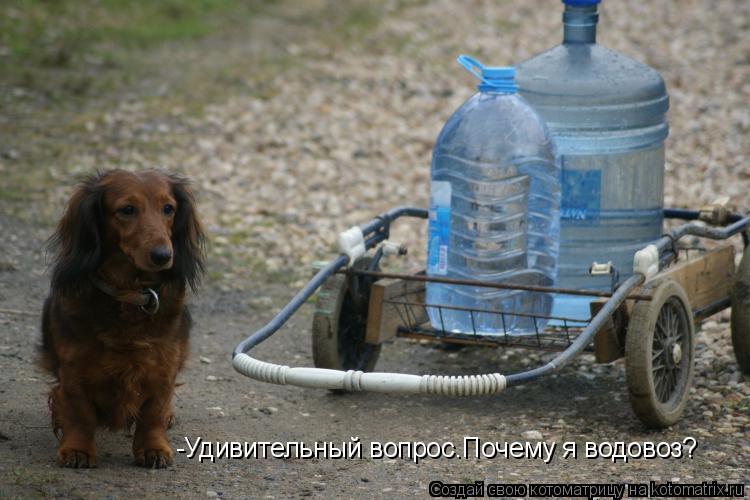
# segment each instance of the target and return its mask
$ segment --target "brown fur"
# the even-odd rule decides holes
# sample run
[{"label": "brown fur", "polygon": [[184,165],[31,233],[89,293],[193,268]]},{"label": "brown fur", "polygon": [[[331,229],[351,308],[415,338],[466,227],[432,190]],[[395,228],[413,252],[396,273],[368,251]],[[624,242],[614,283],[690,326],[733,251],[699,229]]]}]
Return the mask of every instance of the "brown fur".
[{"label": "brown fur", "polygon": [[[172,417],[171,401],[177,373],[186,362],[191,317],[185,305],[186,287],[196,287],[203,269],[203,233],[195,212],[193,198],[184,179],[152,171],[136,173],[114,170],[87,179],[74,193],[50,243],[55,256],[50,294],[44,305],[40,365],[58,380],[49,395],[53,429],[61,437],[56,457],[60,465],[71,467],[96,467],[95,429],[102,426],[114,430],[127,428],[134,422],[133,453],[137,464],[149,467],[165,467],[172,462],[173,453],[169,446],[166,431]],[[117,290],[136,291],[148,286],[159,291],[161,308],[151,316],[135,305],[116,300],[92,284],[92,274]],[[170,253],[168,261],[156,264],[151,254],[156,247]]]}]

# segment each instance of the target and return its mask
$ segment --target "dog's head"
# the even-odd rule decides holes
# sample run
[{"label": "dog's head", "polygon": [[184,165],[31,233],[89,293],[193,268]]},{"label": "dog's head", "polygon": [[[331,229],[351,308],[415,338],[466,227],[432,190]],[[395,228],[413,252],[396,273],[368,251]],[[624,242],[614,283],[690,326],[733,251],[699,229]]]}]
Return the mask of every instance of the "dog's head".
[{"label": "dog's head", "polygon": [[71,197],[66,211],[50,241],[55,257],[52,280],[52,287],[62,289],[75,289],[95,271],[105,257],[118,254],[125,257],[136,270],[159,274],[170,280],[196,287],[204,267],[202,249],[204,234],[197,216],[193,196],[184,178],[155,171],[133,172],[115,170],[86,178]]}]

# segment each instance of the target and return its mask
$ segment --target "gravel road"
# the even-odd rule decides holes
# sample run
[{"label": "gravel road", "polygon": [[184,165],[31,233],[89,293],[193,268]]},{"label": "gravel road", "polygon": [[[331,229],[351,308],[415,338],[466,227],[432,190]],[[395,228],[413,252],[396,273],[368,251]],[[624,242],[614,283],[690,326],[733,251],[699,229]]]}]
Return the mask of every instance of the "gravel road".
[{"label": "gravel road", "polygon": [[[218,100],[197,116],[177,108],[155,113],[136,98],[124,98],[99,114],[82,118],[85,142],[55,164],[38,164],[29,174],[47,180],[38,211],[0,197],[0,469],[0,496],[127,497],[425,497],[429,481],[506,483],[577,482],[750,482],[750,380],[739,373],[731,349],[727,312],[707,320],[698,334],[696,375],[689,405],[680,423],[658,433],[644,429],[630,410],[624,380],[624,363],[596,365],[588,354],[555,375],[496,397],[459,399],[361,394],[344,395],[257,383],[236,374],[230,366],[230,350],[244,336],[263,325],[308,277],[311,262],[332,257],[335,233],[403,202],[426,205],[431,147],[443,122],[473,91],[473,79],[454,62],[456,54],[469,53],[498,66],[520,61],[561,40],[561,7],[554,1],[382,1],[374,27],[352,34],[352,44],[333,45],[314,35],[279,37],[285,27],[273,19],[257,19],[243,46],[249,52],[265,45],[264,33],[277,32],[271,48],[292,60],[263,82],[264,93],[234,93]],[[177,423],[170,433],[174,448],[185,448],[185,440],[266,442],[346,442],[358,436],[366,453],[362,459],[223,459],[201,463],[181,453],[168,471],[144,471],[131,465],[129,436],[100,432],[98,470],[63,470],[54,463],[55,438],[49,428],[45,397],[48,381],[33,365],[41,305],[49,285],[42,245],[60,213],[75,175],[107,167],[142,168],[154,166],[183,172],[193,180],[211,240],[209,274],[200,293],[191,299],[196,319],[191,357],[176,398]],[[599,42],[654,66],[666,79],[671,101],[667,162],[666,205],[692,208],[725,194],[746,211],[750,152],[750,3],[743,0],[632,2],[605,1],[601,11]],[[378,370],[418,373],[510,372],[542,363],[549,355],[478,348],[449,352],[401,340],[383,347]],[[466,435],[492,442],[555,443],[558,449],[550,463],[537,459],[427,459],[420,461],[368,458],[370,442],[461,442]],[[690,436],[698,441],[691,458],[618,461],[562,457],[562,442],[650,441],[681,442]],[[257,349],[258,358],[295,366],[312,365],[309,333],[313,307],[306,306],[281,333]],[[414,263],[423,258],[424,227],[407,224],[396,228],[392,238],[409,244]],[[0,173],[15,169],[14,154],[0,157]],[[253,66],[247,66],[247,80],[254,80]]]}]

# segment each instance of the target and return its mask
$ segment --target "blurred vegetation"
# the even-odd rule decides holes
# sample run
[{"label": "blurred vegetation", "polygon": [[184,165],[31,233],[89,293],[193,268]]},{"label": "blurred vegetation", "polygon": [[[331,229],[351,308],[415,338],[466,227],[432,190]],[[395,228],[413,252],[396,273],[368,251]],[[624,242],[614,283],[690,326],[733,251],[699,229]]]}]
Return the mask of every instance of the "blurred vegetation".
[{"label": "blurred vegetation", "polygon": [[[252,36],[251,23],[257,17],[265,14],[292,29],[282,34],[292,41],[309,34],[335,48],[360,42],[363,34],[376,25],[383,13],[382,5],[364,0],[337,1],[331,0],[12,0],[0,0],[0,85],[20,88],[40,93],[44,98],[57,101],[69,98],[96,96],[132,84],[142,77],[176,62],[160,59],[156,66],[149,66],[149,53],[170,45],[177,53],[207,38],[235,39]],[[228,65],[215,70],[221,84],[237,82],[237,70]],[[271,59],[277,63],[287,55],[275,54]],[[213,58],[223,58],[223,53],[205,54]]]},{"label": "blurred vegetation", "polygon": [[[398,41],[390,37],[378,37],[376,28],[385,17],[422,0],[143,0],[0,0],[0,211],[26,223],[53,227],[75,180],[89,169],[139,165],[161,166],[164,158],[204,134],[202,116],[211,104],[225,102],[238,94],[267,100],[279,93],[279,81],[301,77],[314,78],[317,65],[342,51],[358,51],[366,61],[367,55],[397,49]],[[268,268],[267,261],[230,250],[247,246],[255,233],[236,230],[227,236],[229,245],[210,247],[213,270],[240,267],[280,284],[296,278],[292,273]],[[224,274],[214,271],[208,280],[219,281]]]},{"label": "blurred vegetation", "polygon": [[271,0],[18,0],[10,2],[0,2],[0,76],[4,84],[15,85],[39,91],[50,99],[109,90],[121,84],[127,84],[133,78],[124,69],[137,65],[138,55],[165,42],[189,42],[217,32],[244,28],[256,13],[271,4]]},{"label": "blurred vegetation", "polygon": [[[159,124],[202,114],[207,106],[240,94],[270,99],[277,92],[276,77],[296,71],[309,72],[317,60],[324,60],[339,50],[378,50],[378,42],[367,37],[389,11],[402,9],[409,0],[378,2],[367,0],[0,0],[0,208],[20,215],[30,199],[49,200],[49,190],[77,168],[76,157],[101,158],[103,167],[117,163],[121,152],[134,151],[148,162],[173,147],[180,137],[167,134],[109,134],[106,138],[97,133],[111,111],[124,103],[136,103],[142,123]],[[46,210],[36,209],[27,218],[40,218]]]}]

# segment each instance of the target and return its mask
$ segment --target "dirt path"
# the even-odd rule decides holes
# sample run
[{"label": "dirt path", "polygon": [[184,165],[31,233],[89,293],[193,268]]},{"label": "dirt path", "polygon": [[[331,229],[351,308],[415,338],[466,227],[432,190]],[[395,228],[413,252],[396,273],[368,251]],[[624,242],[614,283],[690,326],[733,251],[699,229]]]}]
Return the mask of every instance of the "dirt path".
[{"label": "dirt path", "polygon": [[[449,482],[623,482],[720,480],[737,482],[747,479],[748,442],[745,427],[726,427],[746,412],[739,406],[734,411],[723,401],[691,404],[680,424],[664,432],[645,432],[631,413],[624,388],[622,365],[598,366],[585,361],[529,387],[514,389],[500,397],[459,399],[352,394],[340,396],[317,391],[255,383],[236,374],[229,367],[229,350],[243,335],[268,319],[270,307],[253,310],[244,305],[247,297],[278,306],[289,296],[287,288],[264,284],[264,297],[221,292],[217,287],[209,287],[193,300],[198,320],[193,336],[193,354],[176,399],[177,424],[170,433],[174,448],[185,448],[185,436],[193,443],[199,437],[208,442],[241,441],[300,441],[312,446],[316,441],[349,442],[351,437],[359,437],[365,450],[363,459],[222,459],[212,464],[178,455],[175,466],[165,471],[145,471],[131,465],[128,435],[99,433],[100,468],[93,470],[63,470],[54,464],[55,439],[49,427],[45,401],[46,384],[32,364],[39,319],[36,311],[48,287],[40,248],[45,232],[5,217],[0,220],[3,233],[18,237],[1,245],[4,257],[0,289],[3,305],[0,351],[3,367],[0,390],[4,402],[0,414],[0,496],[130,497],[157,496],[199,497],[215,493],[224,497],[369,496],[426,496],[428,482],[437,479]],[[680,441],[691,435],[699,442],[692,459],[642,460],[614,464],[608,459],[562,459],[559,449],[549,465],[538,459],[427,459],[417,464],[407,459],[368,459],[370,442],[463,442],[464,436],[477,436],[484,442],[532,442],[526,431],[538,431],[548,444],[576,440],[583,451],[584,442]],[[450,353],[401,341],[384,348],[379,369],[398,371],[460,373],[489,371],[501,364],[510,371],[540,361],[536,355],[476,348]],[[257,350],[261,358],[296,365],[310,365],[309,308],[293,321],[289,329]],[[747,388],[741,382],[736,393]]]},{"label": "dirt path", "polygon": [[[623,364],[595,365],[587,355],[558,374],[492,398],[461,399],[363,394],[339,395],[254,382],[232,371],[229,352],[239,340],[265,323],[305,278],[310,261],[331,256],[330,235],[408,197],[423,205],[431,143],[444,119],[471,92],[468,82],[450,65],[456,50],[492,54],[498,62],[519,60],[557,42],[559,17],[540,2],[478,2],[470,13],[447,1],[389,6],[371,26],[355,16],[351,46],[324,40],[325,24],[313,26],[309,41],[282,43],[285,24],[272,17],[240,44],[244,47],[267,43],[293,57],[259,84],[250,68],[244,76],[260,93],[237,90],[197,114],[166,111],[126,99],[81,119],[81,143],[59,155],[60,163],[48,163],[50,154],[24,165],[29,175],[21,175],[12,158],[3,157],[2,167],[22,195],[0,198],[0,497],[300,497],[426,497],[429,481],[506,483],[750,481],[750,381],[739,374],[730,351],[726,315],[708,321],[699,335],[697,373],[691,403],[680,423],[662,432],[646,432],[632,414],[625,389]],[[193,332],[192,354],[176,398],[177,423],[170,434],[174,449],[201,438],[207,442],[348,442],[358,436],[364,449],[362,459],[221,459],[212,464],[179,454],[172,469],[145,471],[131,465],[129,436],[100,432],[98,470],[63,470],[54,463],[56,440],[49,427],[46,399],[47,380],[32,366],[41,305],[48,286],[42,247],[75,175],[103,165],[131,168],[157,165],[181,170],[194,179],[212,241],[209,275],[200,294],[192,299],[197,324]],[[636,15],[614,2],[607,3],[605,42],[632,55],[641,54],[664,73],[674,101],[667,199],[671,204],[717,193],[721,166],[746,184],[724,182],[729,194],[745,191],[750,170],[739,161],[750,153],[741,139],[748,126],[739,104],[749,98],[747,50],[740,31],[750,17],[746,3],[722,1],[709,13],[697,2],[651,3]],[[452,353],[401,340],[384,347],[377,369],[387,371],[460,374],[518,370],[548,359],[532,352],[469,348]],[[453,442],[460,448],[465,436],[477,436],[484,442],[535,442],[558,445],[551,464],[539,459],[384,459],[369,458],[370,442]],[[583,458],[584,442],[681,442],[689,436],[698,440],[692,458],[619,461]],[[312,365],[309,335],[312,308],[306,305],[286,329],[256,350],[259,358],[295,366]],[[685,67],[709,63],[721,94]],[[208,41],[174,58],[218,57]],[[568,440],[580,443],[579,459],[562,459],[561,445]],[[733,66],[711,57],[721,51],[734,56]],[[698,113],[693,103],[700,98],[711,104]],[[418,260],[422,244],[418,236],[412,247]],[[396,234],[412,241],[413,227]],[[244,49],[225,40],[240,55]],[[278,235],[294,235],[288,243]]]}]

